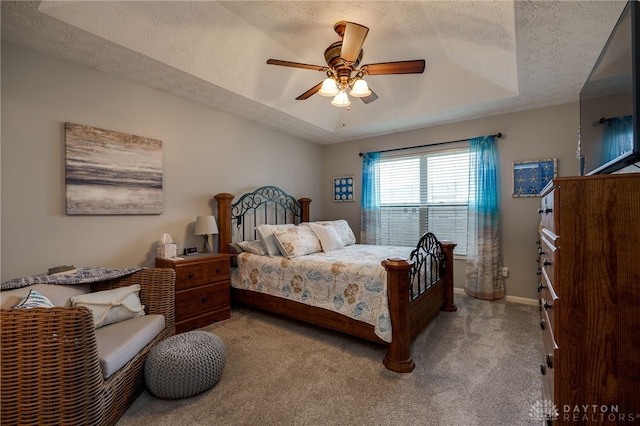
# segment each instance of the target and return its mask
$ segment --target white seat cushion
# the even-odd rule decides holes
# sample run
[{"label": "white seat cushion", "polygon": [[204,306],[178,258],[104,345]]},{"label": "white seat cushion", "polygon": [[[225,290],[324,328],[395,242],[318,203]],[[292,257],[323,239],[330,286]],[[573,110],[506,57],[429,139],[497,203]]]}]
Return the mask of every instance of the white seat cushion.
[{"label": "white seat cushion", "polygon": [[96,335],[98,356],[103,375],[105,379],[109,377],[121,368],[134,357],[164,329],[165,325],[164,315],[152,314],[132,318],[124,321],[108,325],[95,330]]}]

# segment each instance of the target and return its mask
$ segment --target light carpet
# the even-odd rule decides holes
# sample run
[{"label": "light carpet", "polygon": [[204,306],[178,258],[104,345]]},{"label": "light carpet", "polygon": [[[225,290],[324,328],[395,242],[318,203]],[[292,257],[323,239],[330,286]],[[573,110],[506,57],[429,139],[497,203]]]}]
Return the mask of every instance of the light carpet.
[{"label": "light carpet", "polygon": [[483,301],[461,294],[455,294],[458,312],[440,314],[417,338],[411,348],[416,367],[412,373],[400,374],[387,371],[382,364],[386,348],[366,341],[248,308],[233,307],[231,319],[202,328],[221,336],[226,348],[226,365],[220,380],[213,388],[199,395],[179,400],[161,400],[145,391],[121,418],[117,425],[432,425],[535,425],[529,414],[530,406],[541,398],[541,379],[539,367],[540,334],[538,308],[504,301]]}]

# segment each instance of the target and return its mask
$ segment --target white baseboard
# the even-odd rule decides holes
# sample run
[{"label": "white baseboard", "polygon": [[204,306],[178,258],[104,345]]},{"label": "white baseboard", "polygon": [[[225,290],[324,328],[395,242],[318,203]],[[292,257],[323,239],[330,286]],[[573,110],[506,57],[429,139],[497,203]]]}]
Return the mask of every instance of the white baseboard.
[{"label": "white baseboard", "polygon": [[[507,295],[504,300],[510,302],[517,303],[534,306],[538,306],[540,304],[539,303],[538,299],[533,299]],[[454,290],[454,294],[466,294],[463,288],[459,288],[455,287]]]}]

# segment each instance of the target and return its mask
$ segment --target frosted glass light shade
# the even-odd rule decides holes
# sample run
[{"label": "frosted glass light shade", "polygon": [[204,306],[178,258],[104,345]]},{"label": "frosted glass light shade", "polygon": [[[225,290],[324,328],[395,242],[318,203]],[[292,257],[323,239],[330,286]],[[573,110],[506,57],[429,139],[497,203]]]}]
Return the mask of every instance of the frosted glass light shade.
[{"label": "frosted glass light shade", "polygon": [[331,102],[332,105],[339,107],[347,107],[351,105],[351,102],[348,97],[346,92],[344,91],[340,91]]},{"label": "frosted glass light shade", "polygon": [[318,93],[323,96],[330,97],[337,96],[340,91],[337,85],[335,80],[331,78],[326,78],[323,82],[321,87]]},{"label": "frosted glass light shade", "polygon": [[357,97],[365,97],[371,95],[371,91],[368,87],[368,85],[365,80],[359,79],[355,81],[355,82],[352,89],[349,94],[352,96]]}]

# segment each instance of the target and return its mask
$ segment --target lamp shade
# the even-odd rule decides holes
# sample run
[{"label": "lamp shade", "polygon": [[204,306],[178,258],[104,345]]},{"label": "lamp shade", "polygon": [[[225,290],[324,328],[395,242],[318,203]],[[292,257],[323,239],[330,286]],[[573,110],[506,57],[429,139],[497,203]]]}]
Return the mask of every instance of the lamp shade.
[{"label": "lamp shade", "polygon": [[337,95],[340,91],[335,80],[331,78],[328,78],[324,80],[320,89],[318,92],[321,96],[332,97]]},{"label": "lamp shade", "polygon": [[354,82],[353,89],[348,93],[352,96],[357,97],[365,97],[371,95],[371,91],[368,87],[368,85],[365,80],[359,79]]},{"label": "lamp shade", "polygon": [[346,107],[350,106],[351,103],[345,91],[340,91],[331,102],[332,105],[339,107]]},{"label": "lamp shade", "polygon": [[213,216],[198,216],[196,222],[194,235],[202,235],[215,234],[219,233],[215,217]]}]

